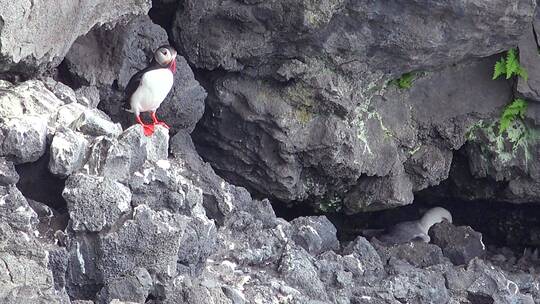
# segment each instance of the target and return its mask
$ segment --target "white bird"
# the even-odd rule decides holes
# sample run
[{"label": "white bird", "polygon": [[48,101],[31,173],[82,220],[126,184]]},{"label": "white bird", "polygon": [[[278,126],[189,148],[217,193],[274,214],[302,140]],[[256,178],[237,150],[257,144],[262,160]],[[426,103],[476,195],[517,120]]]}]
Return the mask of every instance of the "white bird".
[{"label": "white bird", "polygon": [[[176,71],[176,61],[177,51],[169,45],[159,47],[154,53],[154,56],[150,64],[144,69],[132,76],[127,85],[125,90],[126,104],[130,106],[130,111],[136,115],[137,122],[143,126],[144,133],[147,137],[152,135],[156,124],[169,128],[164,122],[158,121],[155,112],[159,107],[168,94],[172,87],[174,78],[174,74]],[[153,122],[152,124],[145,124],[140,117],[140,112],[150,112]]]},{"label": "white bird", "polygon": [[420,240],[427,243],[431,240],[428,234],[429,230],[432,226],[445,220],[452,223],[452,216],[449,211],[441,207],[434,207],[427,211],[420,220],[403,222],[397,224],[393,226],[384,234],[376,238],[387,244],[400,244],[415,240]]}]

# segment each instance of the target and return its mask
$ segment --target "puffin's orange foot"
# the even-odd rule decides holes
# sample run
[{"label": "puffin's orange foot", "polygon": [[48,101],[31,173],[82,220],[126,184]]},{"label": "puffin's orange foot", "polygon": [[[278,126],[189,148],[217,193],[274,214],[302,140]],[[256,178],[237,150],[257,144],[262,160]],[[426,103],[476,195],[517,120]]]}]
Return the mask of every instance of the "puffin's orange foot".
[{"label": "puffin's orange foot", "polygon": [[144,135],[148,137],[152,135],[153,135],[154,131],[154,125],[142,125],[143,127]]},{"label": "puffin's orange foot", "polygon": [[170,129],[170,127],[164,122],[159,122],[159,121],[155,123],[158,125],[160,125],[166,128],[166,129]]}]

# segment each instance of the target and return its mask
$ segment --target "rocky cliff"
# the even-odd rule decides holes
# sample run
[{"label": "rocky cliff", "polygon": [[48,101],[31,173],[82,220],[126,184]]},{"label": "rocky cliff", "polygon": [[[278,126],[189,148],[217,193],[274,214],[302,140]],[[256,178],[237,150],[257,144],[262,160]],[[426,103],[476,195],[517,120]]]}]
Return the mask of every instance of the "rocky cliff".
[{"label": "rocky cliff", "polygon": [[[534,0],[400,1],[337,0],[323,1],[194,0],[46,1],[0,1],[0,303],[311,303],[540,303],[540,264],[536,247],[540,245],[540,168],[540,59],[537,33],[540,28],[540,15]],[[179,51],[174,86],[157,114],[173,128],[156,127],[156,133],[148,138],[121,107],[123,92],[131,76],[150,61],[153,49],[169,43]],[[377,229],[396,221],[377,211],[392,209],[402,219],[417,216],[420,208],[442,203],[454,213],[454,223],[439,223],[430,230],[429,243],[383,244],[365,228],[380,219]],[[511,75],[509,51],[514,49],[525,76]],[[505,74],[494,81],[494,66],[504,60]],[[487,215],[495,204],[506,204],[494,219]],[[297,206],[294,212],[284,206]]]}]

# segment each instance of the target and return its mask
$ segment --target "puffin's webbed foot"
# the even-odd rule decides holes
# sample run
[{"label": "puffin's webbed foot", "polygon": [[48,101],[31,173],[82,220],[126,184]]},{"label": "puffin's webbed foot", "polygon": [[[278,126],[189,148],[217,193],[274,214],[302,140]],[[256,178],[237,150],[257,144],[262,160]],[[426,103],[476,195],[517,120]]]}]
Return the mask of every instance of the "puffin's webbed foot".
[{"label": "puffin's webbed foot", "polygon": [[160,125],[168,129],[170,129],[170,127],[164,122],[158,120],[155,112],[152,111],[151,114],[153,121],[154,125]]},{"label": "puffin's webbed foot", "polygon": [[139,115],[137,115],[136,118],[137,121],[143,128],[144,135],[148,137],[149,136],[153,135],[154,131],[154,125],[146,124],[142,121]]}]

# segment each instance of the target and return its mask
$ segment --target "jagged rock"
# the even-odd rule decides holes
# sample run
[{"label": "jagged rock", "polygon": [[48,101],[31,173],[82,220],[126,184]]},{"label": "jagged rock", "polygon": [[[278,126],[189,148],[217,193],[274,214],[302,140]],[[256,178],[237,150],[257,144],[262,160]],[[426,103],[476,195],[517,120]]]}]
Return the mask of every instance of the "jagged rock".
[{"label": "jagged rock", "polygon": [[443,222],[443,223],[434,226],[432,230],[430,231],[432,243],[440,247],[444,255],[450,259],[455,265],[461,265],[468,264],[473,259],[477,257],[483,257],[486,249],[482,241],[482,234],[473,230],[470,226],[464,226],[456,227],[451,224]]},{"label": "jagged rock", "polygon": [[313,263],[313,259],[307,252],[302,249],[296,249],[291,247],[287,247],[284,252],[279,265],[278,271],[287,283],[296,288],[303,293],[308,294],[310,298],[317,299],[323,301],[327,300],[326,294],[324,291],[324,286],[317,275],[317,271]]},{"label": "jagged rock", "polygon": [[445,275],[446,282],[449,290],[462,292],[471,301],[480,301],[494,303],[528,303],[523,301],[530,297],[521,293],[516,283],[508,280],[499,268],[495,268],[479,259],[472,259],[469,263],[466,270],[462,269],[450,270]]},{"label": "jagged rock", "polygon": [[19,176],[15,169],[13,162],[10,161],[3,157],[1,157],[0,160],[0,184],[5,185],[13,185],[17,183],[19,179]]},{"label": "jagged rock", "polygon": [[348,192],[343,202],[347,208],[347,212],[353,213],[363,211],[375,211],[409,204],[413,202],[412,184],[406,174],[399,174],[399,175],[384,177],[381,178],[367,177],[360,178],[357,185]]},{"label": "jagged rock", "polygon": [[[409,90],[402,90],[389,86],[362,103],[348,108],[349,112],[341,114],[316,106],[315,101],[301,89],[285,88],[269,82],[261,82],[254,85],[255,80],[246,76],[226,75],[213,82],[213,91],[208,98],[209,112],[204,116],[194,137],[200,153],[215,166],[218,173],[235,183],[284,201],[312,199],[319,206],[326,200],[333,200],[346,207],[345,211],[352,212],[380,209],[412,203],[412,192],[437,183],[447,178],[452,160],[452,150],[458,149],[465,143],[468,132],[480,119],[498,119],[500,109],[512,99],[511,84],[504,80],[491,80],[495,57],[455,65],[417,77]],[[386,190],[368,195],[362,191],[364,184],[373,184]],[[288,98],[294,100],[310,98],[310,105],[284,101]]]},{"label": "jagged rock", "polygon": [[68,261],[67,270],[65,274],[66,282],[66,289],[71,298],[94,298],[97,293],[103,287],[103,278],[98,266],[99,256],[100,253],[96,234],[80,233],[69,233],[65,241],[68,254]]},{"label": "jagged rock", "polygon": [[136,171],[140,170],[146,160],[156,162],[166,159],[168,154],[168,130],[161,126],[157,126],[154,134],[150,137],[144,136],[141,125],[134,125],[126,130],[117,138],[113,138],[102,136],[95,138],[90,149],[88,162],[84,166],[84,171],[89,174],[106,176],[116,180],[126,181],[130,179]]},{"label": "jagged rock", "polygon": [[57,66],[66,54],[77,37],[88,32],[93,26],[118,21],[130,14],[135,15],[147,13],[151,6],[151,1],[127,0],[112,3],[107,1],[85,2],[58,1],[52,2],[26,3],[19,5],[9,1],[3,0],[0,5],[4,9],[0,13],[1,25],[0,48],[1,66],[0,73],[12,71],[25,75],[30,75],[48,68]]},{"label": "jagged rock", "polygon": [[21,213],[28,212],[28,210],[19,209],[25,207],[20,207],[15,211],[9,212],[5,209],[0,213],[12,218],[2,219],[0,226],[0,303],[20,303],[24,304],[36,303],[40,304],[51,303],[60,304],[69,303],[69,299],[65,291],[54,289],[53,274],[48,268],[50,248],[45,248],[33,235],[33,230],[29,230],[27,226],[21,227],[15,222]]},{"label": "jagged rock", "polygon": [[95,109],[85,110],[82,114],[78,119],[71,123],[70,127],[85,134],[92,136],[106,136],[115,137],[119,136],[122,132],[122,127],[118,124],[113,123],[108,116],[99,110]]},{"label": "jagged rock", "polygon": [[46,146],[47,126],[47,122],[44,118],[37,116],[24,116],[19,118],[13,118],[2,121],[0,120],[0,155],[4,156],[18,164],[35,161],[41,157],[45,152]]},{"label": "jagged rock", "polygon": [[406,262],[415,267],[423,268],[439,264],[448,263],[448,260],[443,255],[443,251],[435,245],[422,242],[413,242],[391,246],[385,246],[377,242],[374,242],[374,246],[381,257],[382,261],[388,261],[391,259],[398,259]]},{"label": "jagged rock", "polygon": [[443,276],[439,269],[429,269],[425,270],[413,267],[407,263],[398,263],[392,265],[391,275],[380,283],[381,288],[393,296],[397,301],[407,303],[447,303],[450,299],[448,291],[445,285],[445,281]]},{"label": "jagged rock", "polygon": [[100,102],[100,98],[99,91],[95,86],[83,86],[75,91],[77,99],[78,102],[86,107],[91,108],[96,108]]},{"label": "jagged rock", "polygon": [[88,146],[88,142],[82,134],[67,128],[61,128],[63,129],[58,129],[53,138],[50,149],[50,159],[48,167],[51,172],[62,177],[67,177],[82,167],[87,154]]},{"label": "jagged rock", "polygon": [[106,303],[111,303],[115,299],[126,302],[145,303],[152,285],[152,278],[146,269],[142,268],[134,269],[133,273],[124,275],[110,282],[103,288],[98,296],[101,302]]},{"label": "jagged rock", "polygon": [[131,192],[127,187],[107,177],[100,177],[82,174],[76,174],[69,177],[66,183],[66,186],[62,194],[66,201],[71,221],[72,230],[79,231],[98,232],[104,229],[109,229],[125,214],[131,211]]},{"label": "jagged rock", "polygon": [[179,273],[186,273],[193,276],[199,275],[202,271],[209,256],[216,250],[216,246],[218,234],[217,229],[213,221],[205,219],[201,217],[195,217],[189,222],[184,231],[184,235],[181,244],[182,244],[178,252],[178,268]]},{"label": "jagged rock", "polygon": [[[540,74],[539,70],[540,64],[540,58],[538,55],[538,49],[537,38],[532,24],[526,28],[524,35],[521,38],[518,45],[519,51],[519,59],[520,65],[527,71],[528,77],[527,81],[523,77],[518,77],[517,86],[517,92],[524,97],[530,100],[540,101]],[[540,17],[537,13],[535,19],[535,24],[540,22]]]},{"label": "jagged rock", "polygon": [[[98,87],[101,97],[100,108],[104,109],[112,118],[126,126],[133,121],[133,115],[122,110],[121,106],[124,98],[123,91],[132,75],[146,66],[153,56],[153,52],[160,46],[169,43],[165,30],[152,22],[146,15],[136,18],[125,24],[119,24],[113,28],[109,27],[96,28],[86,35],[77,39],[66,58],[67,65],[71,73],[84,84]],[[206,94],[204,90],[195,79],[190,67],[182,56],[177,56],[177,69],[174,79],[174,85],[167,98],[157,112],[158,117],[168,123],[175,131],[182,129],[191,132],[202,115],[204,110],[204,101]],[[109,41],[114,41],[113,45]]]},{"label": "jagged rock", "polygon": [[[198,187],[203,190],[203,202],[208,216],[222,225],[224,220],[235,208],[247,205],[251,205],[251,196],[246,189],[229,184],[222,178],[216,174],[210,164],[203,161],[197,152],[190,136],[186,131],[179,131],[171,140],[170,147],[171,153],[175,156],[175,160],[179,162],[184,167],[183,174],[188,178]],[[266,212],[270,212],[266,208]]]},{"label": "jagged rock", "polygon": [[291,222],[293,232],[292,234],[292,238],[296,243],[304,248],[308,252],[313,255],[316,255],[329,250],[337,250],[339,247],[339,243],[336,236],[337,231],[333,224],[324,216],[317,217],[302,217],[295,219]]},{"label": "jagged rock", "polygon": [[349,244],[346,248],[344,248],[343,254],[348,255],[352,255],[356,257],[360,262],[362,266],[360,267],[363,271],[366,276],[372,276],[379,277],[384,274],[384,267],[381,258],[375,249],[365,238],[361,237],[357,237],[354,241]]},{"label": "jagged rock", "polygon": [[178,252],[188,219],[184,216],[164,211],[153,211],[147,206],[141,205],[133,209],[133,219],[128,220],[115,231],[101,236],[99,240],[100,255],[99,266],[102,273],[104,282],[108,283],[121,276],[134,271],[138,267],[146,268],[151,275],[165,279],[176,276]]},{"label": "jagged rock", "polygon": [[29,205],[27,201],[20,191],[13,185],[8,186],[0,186],[0,219],[15,229],[33,234],[34,226],[38,222],[37,215]]}]

